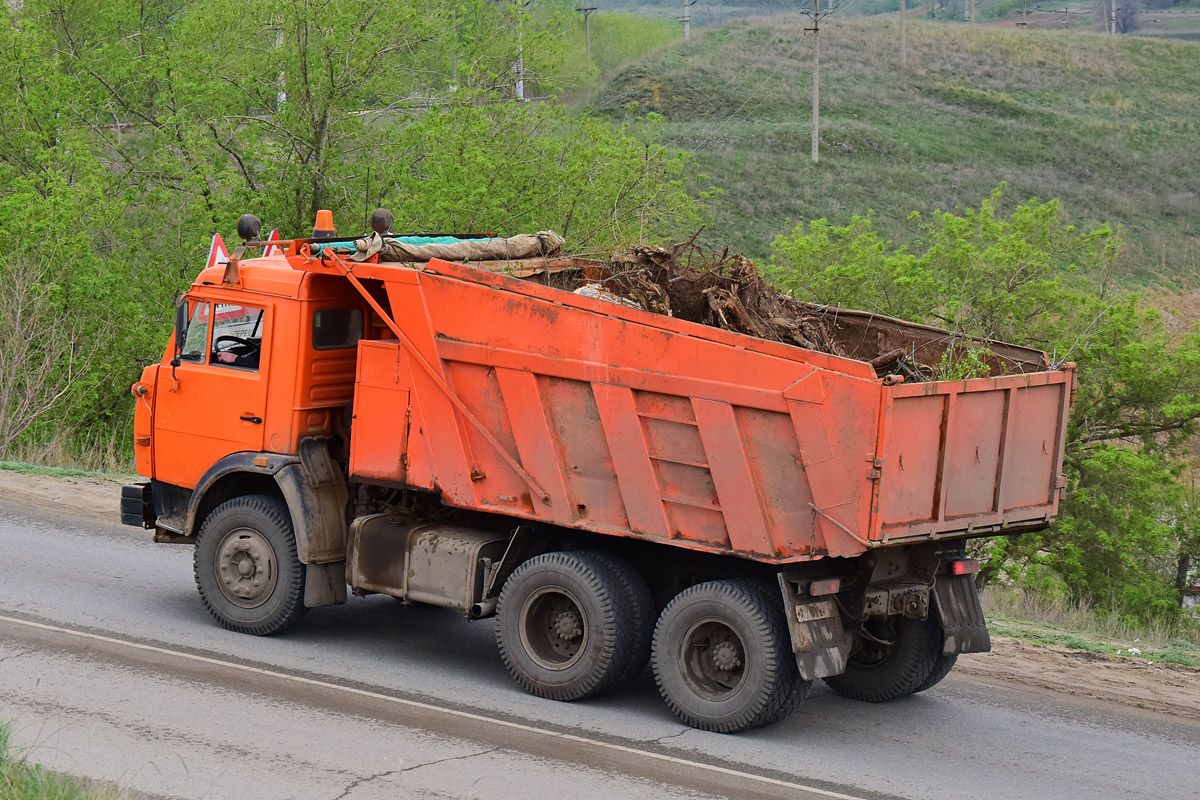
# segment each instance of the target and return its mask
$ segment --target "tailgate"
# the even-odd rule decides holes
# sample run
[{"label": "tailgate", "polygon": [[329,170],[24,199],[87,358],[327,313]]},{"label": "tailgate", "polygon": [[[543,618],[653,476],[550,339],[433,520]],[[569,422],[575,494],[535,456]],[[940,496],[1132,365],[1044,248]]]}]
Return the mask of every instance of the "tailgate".
[{"label": "tailgate", "polygon": [[1059,371],[966,380],[885,386],[875,463],[877,479],[870,536],[877,541],[958,533],[986,533],[1003,529],[1022,530],[1044,527],[1055,516],[1062,487],[1063,444],[1074,375],[1073,368]]}]

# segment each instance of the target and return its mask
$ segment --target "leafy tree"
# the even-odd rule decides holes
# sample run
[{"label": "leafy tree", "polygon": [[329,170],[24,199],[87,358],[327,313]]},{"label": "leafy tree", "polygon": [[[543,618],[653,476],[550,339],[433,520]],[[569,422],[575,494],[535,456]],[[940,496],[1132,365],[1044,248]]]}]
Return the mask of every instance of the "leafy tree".
[{"label": "leafy tree", "polygon": [[1068,432],[1065,460],[1069,488],[1058,523],[1048,532],[1019,539],[1005,538],[985,546],[986,575],[994,575],[1010,564],[1018,575],[1032,565],[1044,565],[1061,577],[1075,600],[1092,602],[1146,619],[1170,614],[1176,600],[1177,564],[1200,552],[1191,513],[1178,482],[1181,448],[1196,433],[1200,410],[1200,336],[1169,337],[1157,312],[1143,307],[1136,295],[1118,292],[1110,275],[1120,242],[1108,227],[1084,233],[1065,223],[1057,202],[1029,201],[1005,216],[998,213],[1003,186],[975,210],[909,218],[917,230],[911,245],[897,247],[877,234],[868,215],[839,228],[819,219],[773,241],[770,272],[781,286],[809,300],[849,307],[865,308],[994,340],[1018,341],[1045,349],[1054,363],[1078,362],[1078,385]]},{"label": "leafy tree", "polygon": [[[564,232],[574,246],[599,252],[628,240],[676,236],[699,225],[695,204],[680,185],[681,156],[660,146],[656,121],[632,121],[621,127],[593,119],[567,119],[554,103],[512,103],[518,53],[539,94],[555,91],[564,25],[578,16],[568,4],[456,0],[452,3],[344,0],[27,0],[0,6],[0,106],[7,127],[0,141],[0,229],[8,250],[39,248],[33,263],[8,257],[0,265],[0,294],[38,307],[37,320],[95,351],[81,373],[78,347],[50,348],[38,366],[49,378],[24,382],[57,398],[34,419],[11,427],[25,444],[65,437],[87,442],[128,430],[131,414],[130,386],[142,364],[160,358],[175,297],[195,277],[214,229],[228,236],[238,215],[250,210],[289,236],[310,228],[316,208],[332,208],[344,233],[363,230],[363,210],[393,204],[400,227],[513,232],[551,228]],[[23,333],[10,325],[0,361],[15,354]]]},{"label": "leafy tree", "polygon": [[507,105],[460,106],[423,116],[398,135],[394,146],[405,149],[410,158],[400,161],[379,201],[392,207],[409,228],[421,230],[465,230],[494,229],[503,234],[549,228],[567,237],[572,250],[602,253],[613,247],[650,238],[660,232],[677,233],[700,225],[695,203],[684,190],[681,178],[684,157],[657,144],[659,119],[654,118],[617,128],[597,119],[568,120],[554,105]]}]

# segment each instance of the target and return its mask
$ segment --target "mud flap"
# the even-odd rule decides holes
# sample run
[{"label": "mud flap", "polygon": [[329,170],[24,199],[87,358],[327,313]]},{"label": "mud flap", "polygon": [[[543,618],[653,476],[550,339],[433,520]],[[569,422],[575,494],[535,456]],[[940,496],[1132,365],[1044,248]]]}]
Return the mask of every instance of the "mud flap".
[{"label": "mud flap", "polygon": [[303,601],[306,608],[343,604],[347,601],[347,587],[345,579],[345,562],[334,562],[322,564],[305,564],[305,588]]},{"label": "mud flap", "polygon": [[304,564],[342,562],[346,560],[347,530],[345,513],[349,500],[348,489],[336,463],[329,454],[327,440],[322,438],[309,438],[300,441],[300,463],[292,463],[275,472],[275,478],[291,513],[300,560]]},{"label": "mud flap", "polygon": [[944,632],[943,654],[948,655],[991,651],[990,640],[973,575],[949,576],[937,576],[934,588],[935,607]]},{"label": "mud flap", "polygon": [[838,608],[832,597],[813,598],[800,596],[797,592],[795,584],[780,575],[779,580],[782,589],[790,635],[798,669],[802,678],[810,680],[841,674],[845,670],[852,643],[850,635],[845,631]]}]

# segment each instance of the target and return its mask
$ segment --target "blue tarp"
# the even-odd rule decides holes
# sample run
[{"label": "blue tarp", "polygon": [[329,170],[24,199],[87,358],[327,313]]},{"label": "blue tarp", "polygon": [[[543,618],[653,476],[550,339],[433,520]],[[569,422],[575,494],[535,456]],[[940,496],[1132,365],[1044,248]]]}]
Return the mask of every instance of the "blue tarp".
[{"label": "blue tarp", "polygon": [[[487,238],[469,239],[462,239],[450,236],[435,237],[421,236],[388,236],[387,238],[396,240],[402,243],[412,245],[428,245],[432,244],[447,245],[465,242],[485,242],[493,240]],[[335,240],[333,241],[310,244],[310,248],[313,253],[318,253],[329,248],[352,251],[355,249],[354,240]]]}]

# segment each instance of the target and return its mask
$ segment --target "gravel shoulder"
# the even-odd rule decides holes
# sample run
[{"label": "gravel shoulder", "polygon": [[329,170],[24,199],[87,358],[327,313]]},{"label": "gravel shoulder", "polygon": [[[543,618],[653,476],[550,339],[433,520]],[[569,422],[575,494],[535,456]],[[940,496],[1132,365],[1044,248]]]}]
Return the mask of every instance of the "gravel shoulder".
[{"label": "gravel shoulder", "polygon": [[993,636],[991,653],[961,655],[953,674],[984,682],[1045,691],[1091,701],[1116,704],[1166,715],[1194,724],[1200,724],[1200,670],[1182,665],[1070,649],[1053,645],[1033,645],[1015,638]]},{"label": "gravel shoulder", "polygon": [[[993,636],[993,649],[990,653],[962,655],[953,675],[980,682],[1053,693],[1095,702],[1113,703],[1200,725],[1200,669],[1143,659],[1076,650],[1054,645],[1034,645],[1016,638]],[[119,525],[119,480],[94,477],[70,477],[0,470],[0,499],[61,515]]]},{"label": "gravel shoulder", "polygon": [[[33,474],[0,468],[0,498],[19,504],[80,518],[114,524],[120,524],[120,487],[125,480],[94,477],[72,477],[42,474]],[[127,479],[131,481],[135,478],[131,476]]]}]

